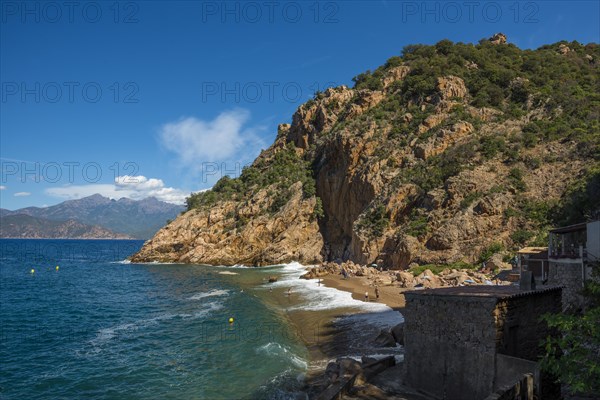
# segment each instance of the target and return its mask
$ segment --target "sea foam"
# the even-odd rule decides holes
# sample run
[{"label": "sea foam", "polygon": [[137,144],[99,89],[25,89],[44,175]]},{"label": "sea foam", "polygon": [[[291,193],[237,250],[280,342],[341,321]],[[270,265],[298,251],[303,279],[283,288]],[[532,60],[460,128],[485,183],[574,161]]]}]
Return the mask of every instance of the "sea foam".
[{"label": "sea foam", "polygon": [[299,368],[306,369],[308,366],[307,362],[293,353],[288,347],[280,344],[276,342],[270,342],[266,344],[257,348],[256,352],[260,354],[261,353],[274,357],[281,357],[290,360],[295,366]]},{"label": "sea foam", "polygon": [[204,292],[198,293],[188,298],[188,300],[199,300],[204,298],[218,296],[222,296],[227,295],[230,291],[226,290],[215,289],[208,292]]},{"label": "sea foam", "polygon": [[307,267],[297,262],[293,262],[288,264],[283,264],[279,271],[282,275],[277,282],[265,284],[265,287],[270,286],[276,287],[291,288],[292,294],[299,294],[304,301],[303,304],[297,305],[287,310],[299,310],[314,311],[341,308],[350,308],[373,312],[393,311],[386,304],[371,302],[366,302],[352,298],[352,294],[348,292],[325,286],[323,284],[319,285],[318,279],[300,279],[300,276],[307,272]]}]

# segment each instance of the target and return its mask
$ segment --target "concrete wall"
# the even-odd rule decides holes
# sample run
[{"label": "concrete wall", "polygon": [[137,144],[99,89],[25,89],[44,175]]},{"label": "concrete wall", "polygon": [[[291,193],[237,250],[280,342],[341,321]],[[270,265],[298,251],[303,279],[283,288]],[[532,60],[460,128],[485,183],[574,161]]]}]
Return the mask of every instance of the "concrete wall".
[{"label": "concrete wall", "polygon": [[495,368],[496,372],[495,389],[497,390],[512,385],[520,379],[526,374],[530,374],[534,377],[534,381],[537,385],[539,382],[539,369],[536,362],[514,357],[498,354],[496,358],[496,364]]},{"label": "concrete wall", "polygon": [[550,260],[550,267],[549,271],[548,284],[552,286],[564,286],[562,296],[563,310],[572,307],[578,308],[583,303],[583,298],[579,293],[583,288],[582,265],[581,263],[569,262],[558,260]]},{"label": "concrete wall", "polygon": [[600,260],[600,221],[596,221],[587,224],[587,245],[588,257],[589,261],[593,261]]},{"label": "concrete wall", "polygon": [[534,379],[531,374],[527,374],[523,376],[516,382],[513,385],[500,389],[490,396],[485,398],[485,400],[513,400],[517,399],[522,400],[533,400],[539,398],[534,396],[533,385],[534,387]]},{"label": "concrete wall", "polygon": [[481,400],[493,391],[496,344],[496,330],[492,316],[496,303],[494,298],[455,297],[451,296],[423,296],[406,294],[406,307],[403,313],[405,317],[405,359],[407,371],[407,381],[410,386],[439,398],[451,400]]}]

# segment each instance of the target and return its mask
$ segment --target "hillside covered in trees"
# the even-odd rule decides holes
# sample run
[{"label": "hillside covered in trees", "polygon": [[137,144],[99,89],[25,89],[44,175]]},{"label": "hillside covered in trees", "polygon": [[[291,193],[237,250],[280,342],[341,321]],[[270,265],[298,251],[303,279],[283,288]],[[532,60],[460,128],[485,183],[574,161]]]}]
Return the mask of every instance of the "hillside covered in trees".
[{"label": "hillside covered in trees", "polygon": [[193,263],[266,265],[296,260],[306,264],[332,260],[350,260],[363,264],[375,262],[391,268],[405,268],[412,262],[421,264],[474,263],[496,252],[504,252],[526,245],[544,245],[549,226],[579,222],[592,217],[600,208],[600,47],[594,43],[561,42],[526,51],[506,42],[504,35],[498,34],[477,44],[453,43],[445,39],[434,45],[409,45],[376,70],[356,75],[354,88],[342,86],[325,90],[297,109],[290,124],[280,124],[276,141],[236,178],[223,177],[210,191],[194,194],[187,199],[188,211],[163,228],[132,259],[136,261],[172,261]]}]

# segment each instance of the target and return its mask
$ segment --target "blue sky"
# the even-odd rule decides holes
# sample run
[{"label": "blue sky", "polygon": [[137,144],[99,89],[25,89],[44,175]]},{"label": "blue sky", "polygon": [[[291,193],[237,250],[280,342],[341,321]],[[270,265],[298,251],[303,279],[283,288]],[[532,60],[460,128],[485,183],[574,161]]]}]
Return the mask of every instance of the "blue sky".
[{"label": "blue sky", "polygon": [[506,33],[509,41],[524,49],[564,40],[586,43],[600,41],[600,10],[598,1],[507,1],[451,2],[393,1],[264,1],[252,2],[190,1],[132,1],[26,2],[1,0],[0,5],[0,154],[2,166],[0,206],[7,209],[48,205],[98,192],[114,198],[155,196],[166,201],[180,202],[187,193],[211,186],[222,174],[235,175],[275,138],[278,123],[289,123],[294,110],[318,89],[341,84],[351,85],[353,76],[383,64],[390,56],[399,55],[404,45],[416,43],[432,44],[446,37],[453,41],[474,42],[498,32]]}]

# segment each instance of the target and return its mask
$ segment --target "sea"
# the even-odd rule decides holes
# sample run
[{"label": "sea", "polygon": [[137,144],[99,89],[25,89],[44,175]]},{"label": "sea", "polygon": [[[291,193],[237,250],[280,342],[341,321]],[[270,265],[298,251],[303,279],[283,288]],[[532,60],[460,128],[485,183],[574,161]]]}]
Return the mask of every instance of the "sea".
[{"label": "sea", "polygon": [[[402,356],[400,348],[379,348],[370,341],[378,332],[402,321],[402,316],[385,305],[354,300],[349,293],[322,286],[319,281],[299,279],[307,267],[297,263],[256,268],[239,265],[217,266],[148,263],[140,264],[131,263],[126,259],[143,246],[143,241],[125,240],[82,240],[0,239],[0,399],[306,399],[305,378],[310,373],[324,368],[329,360],[342,356]],[[334,335],[342,330],[346,339]],[[277,282],[269,283],[270,277],[277,277]]]}]

